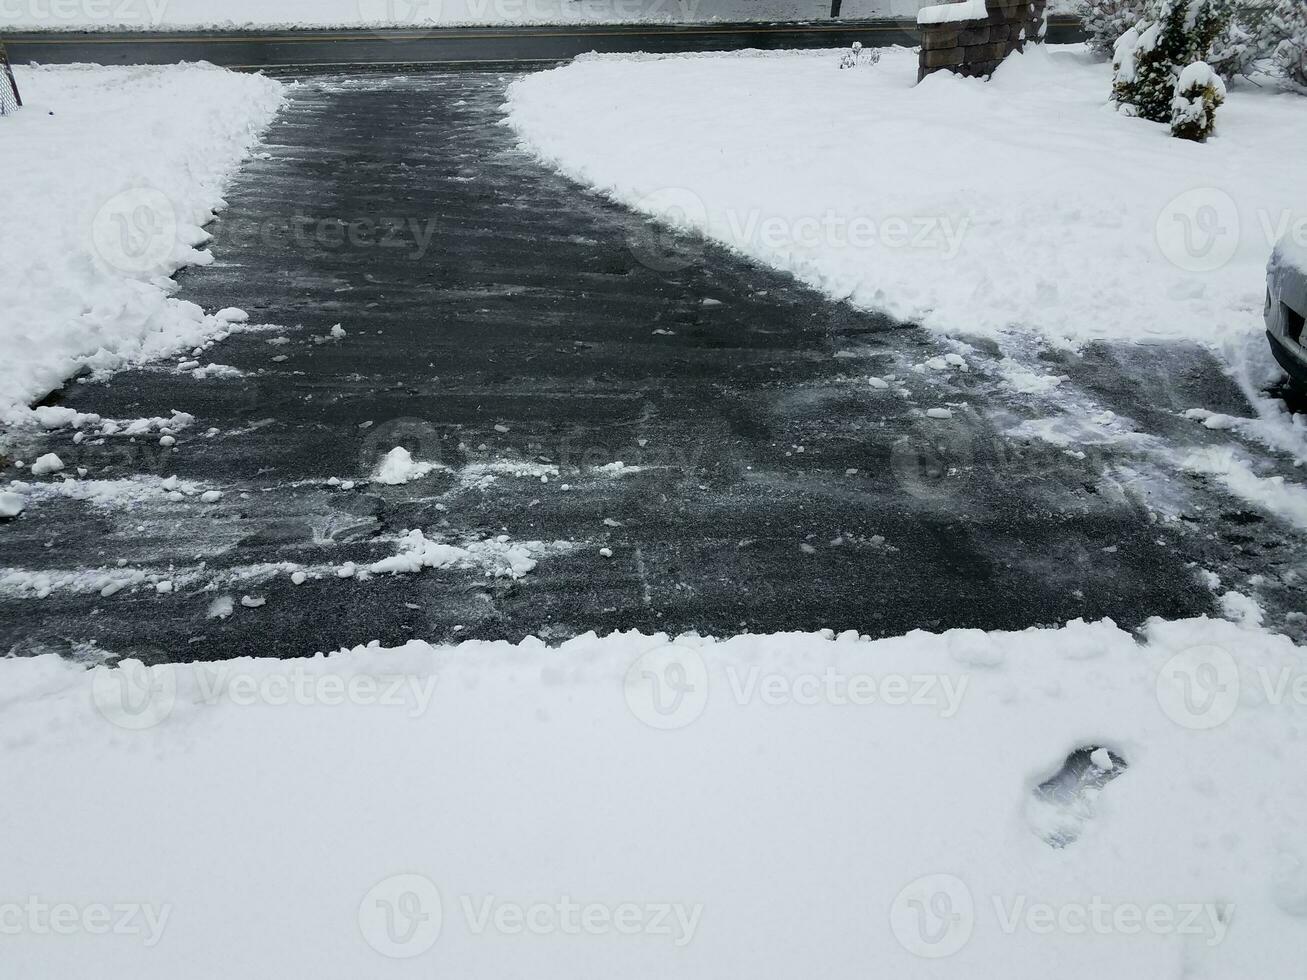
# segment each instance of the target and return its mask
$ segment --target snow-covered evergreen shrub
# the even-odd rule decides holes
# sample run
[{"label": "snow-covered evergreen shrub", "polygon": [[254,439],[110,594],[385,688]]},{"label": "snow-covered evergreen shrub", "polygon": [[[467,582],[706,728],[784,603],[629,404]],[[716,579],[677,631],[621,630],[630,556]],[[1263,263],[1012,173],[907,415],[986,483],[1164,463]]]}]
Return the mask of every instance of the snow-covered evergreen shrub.
[{"label": "snow-covered evergreen shrub", "polygon": [[1086,33],[1088,46],[1097,53],[1107,56],[1113,55],[1115,44],[1126,32],[1143,18],[1147,0],[1081,0],[1077,9]]},{"label": "snow-covered evergreen shrub", "polygon": [[1307,0],[1278,0],[1261,21],[1259,34],[1262,46],[1267,50],[1280,72],[1300,85],[1307,85]]},{"label": "snow-covered evergreen shrub", "polygon": [[1182,72],[1176,84],[1172,106],[1171,131],[1173,136],[1204,143],[1214,128],[1217,108],[1225,102],[1226,90],[1223,81],[1211,66],[1199,60],[1186,67]]},{"label": "snow-covered evergreen shrub", "polygon": [[1238,5],[1226,30],[1217,37],[1205,60],[1217,73],[1226,78],[1250,74],[1266,56],[1258,35],[1260,19],[1265,9],[1261,3]]},{"label": "snow-covered evergreen shrub", "polygon": [[1158,122],[1170,122],[1177,83],[1184,68],[1196,62],[1205,60],[1214,43],[1228,28],[1233,11],[1233,0],[1149,0],[1145,18],[1125,33],[1115,44],[1113,98],[1127,112]]},{"label": "snow-covered evergreen shrub", "polygon": [[1238,0],[1230,26],[1215,42],[1206,60],[1222,77],[1229,78],[1239,75],[1250,75],[1255,71],[1284,75],[1302,85],[1307,85],[1307,0]]}]

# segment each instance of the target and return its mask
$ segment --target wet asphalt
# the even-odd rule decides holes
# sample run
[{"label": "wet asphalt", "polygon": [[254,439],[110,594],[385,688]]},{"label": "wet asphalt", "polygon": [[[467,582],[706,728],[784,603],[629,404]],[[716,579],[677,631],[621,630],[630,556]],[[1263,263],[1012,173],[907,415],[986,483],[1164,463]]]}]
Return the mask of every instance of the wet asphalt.
[{"label": "wet asphalt", "polygon": [[[48,402],[115,419],[193,414],[173,446],[123,434],[73,441],[71,432],[3,434],[4,463],[53,450],[92,481],[172,477],[224,494],[216,504],[154,492],[98,501],[44,493],[21,518],[0,524],[0,651],[173,660],[305,655],[373,641],[564,638],[593,629],[725,633],[850,628],[876,637],[956,627],[1008,629],[1109,617],[1123,626],[1217,611],[1201,569],[1215,570],[1229,588],[1257,579],[1275,624],[1295,627],[1302,548],[1280,527],[1194,477],[1177,476],[1128,443],[1058,445],[1010,433],[1025,420],[1109,406],[1164,442],[1226,439],[1176,415],[1191,404],[1246,414],[1244,398],[1203,351],[1185,348],[1029,352],[1031,363],[1069,379],[1050,399],[1019,396],[999,381],[993,344],[960,348],[910,325],[854,310],[709,244],[671,234],[547,170],[518,149],[499,112],[510,74],[493,71],[307,75],[225,197],[230,205],[210,229],[215,263],[179,273],[179,295],[211,311],[236,305],[252,322],[194,358],[236,369],[199,377],[169,361],[66,387]],[[398,535],[415,527],[435,541],[523,545],[539,564],[517,579],[493,562],[404,575],[340,578],[337,569],[394,555]],[[441,469],[398,487],[368,482],[380,456],[400,444]],[[971,370],[914,372],[915,364],[964,348]],[[147,580],[102,596],[95,577],[136,572]],[[37,573],[54,586],[41,598],[19,584]],[[226,596],[235,610],[223,619],[208,614]],[[895,375],[889,389],[872,388],[869,375]],[[925,410],[946,405],[952,418],[929,418]]]}]

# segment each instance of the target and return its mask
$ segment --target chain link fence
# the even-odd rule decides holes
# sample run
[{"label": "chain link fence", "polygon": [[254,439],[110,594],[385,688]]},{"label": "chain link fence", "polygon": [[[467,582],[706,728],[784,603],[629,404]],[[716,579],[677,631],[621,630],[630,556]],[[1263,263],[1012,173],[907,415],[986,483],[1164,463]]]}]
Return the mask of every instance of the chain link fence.
[{"label": "chain link fence", "polygon": [[22,101],[14,75],[6,52],[4,43],[0,40],[0,116],[14,114],[22,105]]}]

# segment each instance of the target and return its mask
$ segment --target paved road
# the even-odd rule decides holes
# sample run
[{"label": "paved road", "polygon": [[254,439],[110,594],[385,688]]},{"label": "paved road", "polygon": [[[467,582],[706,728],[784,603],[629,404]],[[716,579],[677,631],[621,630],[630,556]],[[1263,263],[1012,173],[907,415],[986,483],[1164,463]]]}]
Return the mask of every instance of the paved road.
[{"label": "paved road", "polygon": [[[1044,352],[1044,367],[1070,376],[1051,406],[1003,387],[982,344],[969,371],[915,372],[912,366],[952,350],[922,331],[835,303],[713,247],[657,234],[642,220],[546,171],[520,152],[497,119],[508,74],[464,72],[309,77],[268,133],[266,152],[238,177],[214,231],[216,264],[181,273],[182,295],[211,310],[237,304],[267,328],[235,333],[197,358],[236,369],[198,376],[165,364],[70,388],[53,402],[115,419],[194,414],[173,448],[124,433],[74,444],[71,433],[7,435],[11,458],[55,450],[100,499],[38,493],[27,515],[0,527],[0,650],[135,653],[158,659],[304,654],[372,640],[547,637],[620,629],[726,632],[850,627],[876,636],[953,627],[1013,628],[1108,616],[1126,625],[1215,609],[1196,568],[1216,569],[1230,588],[1262,573],[1273,610],[1302,608],[1302,590],[1271,588],[1299,559],[1280,528],[1160,468],[1128,442],[1078,441],[1071,451],[1007,433],[1024,421],[1112,406],[1152,434],[1178,442],[1225,438],[1174,415],[1189,404],[1246,412],[1239,395],[1200,351],[1092,348],[1080,357]],[[470,550],[471,564],[413,575],[339,579],[337,569],[395,555],[397,535],[411,528]],[[398,444],[445,468],[404,486],[368,483],[378,457]],[[218,503],[176,499],[141,478],[175,477],[225,494]],[[137,573],[177,583],[171,595],[139,583],[102,597],[102,584]],[[524,547],[539,564],[519,579],[501,573],[507,548]],[[399,232],[351,242],[342,227],[364,217]],[[209,618],[214,599],[235,600],[231,617]],[[885,392],[867,384],[871,373],[902,379]],[[952,419],[929,419],[923,410],[948,404]],[[308,582],[292,584],[290,569],[307,569]]]},{"label": "paved road", "polygon": [[[918,43],[915,23],[889,20],[786,24],[740,23],[677,25],[619,25],[497,28],[301,30],[290,31],[86,33],[61,32],[8,34],[8,52],[13,63],[159,64],[203,60],[232,68],[361,64],[449,64],[545,62],[565,60],[586,52],[659,52],[846,47],[857,41],[869,46]],[[1064,43],[1082,38],[1078,20],[1057,17],[1050,22],[1050,41]]]}]

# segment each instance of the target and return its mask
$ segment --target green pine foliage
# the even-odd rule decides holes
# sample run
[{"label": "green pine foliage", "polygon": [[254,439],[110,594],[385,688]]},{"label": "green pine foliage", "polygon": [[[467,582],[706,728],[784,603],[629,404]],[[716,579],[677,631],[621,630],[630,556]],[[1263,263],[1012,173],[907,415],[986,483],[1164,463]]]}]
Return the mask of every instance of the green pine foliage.
[{"label": "green pine foliage", "polygon": [[1269,51],[1276,68],[1286,77],[1300,85],[1307,86],[1307,0],[1279,0],[1261,23],[1260,39],[1262,46]]},{"label": "green pine foliage", "polygon": [[1113,98],[1125,111],[1156,122],[1171,123],[1177,83],[1185,67],[1205,60],[1215,41],[1228,30],[1233,12],[1233,0],[1149,0],[1144,19],[1119,39],[1115,47]]},{"label": "green pine foliage", "polygon": [[1077,12],[1082,22],[1090,49],[1103,56],[1113,56],[1116,41],[1143,18],[1147,0],[1081,0]]},{"label": "green pine foliage", "polygon": [[1205,62],[1197,62],[1185,69],[1176,85],[1172,106],[1171,131],[1173,136],[1197,142],[1205,142],[1215,128],[1216,111],[1224,102],[1226,95],[1225,87],[1219,75]]}]

